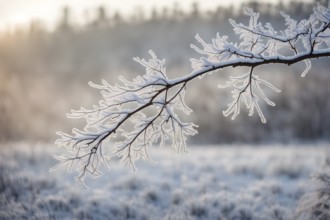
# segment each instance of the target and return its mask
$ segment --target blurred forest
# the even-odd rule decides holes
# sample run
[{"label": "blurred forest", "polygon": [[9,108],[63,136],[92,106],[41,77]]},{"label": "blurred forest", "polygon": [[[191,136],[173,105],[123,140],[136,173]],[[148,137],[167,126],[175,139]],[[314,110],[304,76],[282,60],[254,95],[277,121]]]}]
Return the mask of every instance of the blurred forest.
[{"label": "blurred forest", "polygon": [[[211,41],[218,31],[221,35],[228,35],[234,41],[238,41],[227,19],[233,17],[236,21],[247,23],[247,18],[242,13],[244,7],[250,7],[261,13],[261,22],[271,22],[273,26],[280,29],[284,28],[284,22],[278,11],[284,11],[297,20],[308,17],[316,1],[312,3],[294,2],[274,5],[251,1],[237,8],[226,8],[215,6],[214,11],[202,12],[199,5],[194,2],[189,13],[182,10],[179,4],[175,4],[170,8],[164,8],[160,10],[153,10],[150,16],[146,16],[142,8],[138,8],[130,18],[123,17],[120,13],[101,6],[95,9],[93,16],[89,16],[84,25],[77,25],[71,15],[71,8],[64,7],[60,18],[54,30],[47,29],[41,21],[34,21],[27,27],[0,33],[0,141],[31,140],[53,141],[56,137],[55,132],[59,130],[69,132],[75,126],[82,128],[84,122],[65,119],[65,113],[83,106],[87,108],[97,103],[100,98],[99,92],[87,86],[88,80],[98,84],[103,78],[111,84],[116,83],[119,74],[131,79],[138,75],[144,74],[144,69],[131,59],[136,56],[148,58],[147,50],[151,49],[155,51],[159,58],[165,58],[169,77],[175,77],[187,74],[191,71],[189,59],[197,56],[190,48],[190,43],[196,43],[194,37],[197,32],[206,40]],[[250,118],[244,112],[234,121],[223,116],[222,112],[231,99],[230,92],[218,89],[218,84],[224,84],[229,76],[246,70],[237,68],[222,70],[195,81],[188,86],[187,103],[195,112],[185,119],[199,125],[199,134],[190,139],[191,143],[204,144],[239,142],[283,142],[330,139],[330,88],[329,59],[312,60],[313,66],[311,71],[304,79],[299,76],[304,67],[304,62],[293,66],[271,65],[258,68],[256,72],[282,90],[281,94],[273,94],[272,98],[277,105],[274,109],[265,105],[264,110],[269,123],[263,125],[257,116]],[[317,1],[324,5],[328,1]]]}]

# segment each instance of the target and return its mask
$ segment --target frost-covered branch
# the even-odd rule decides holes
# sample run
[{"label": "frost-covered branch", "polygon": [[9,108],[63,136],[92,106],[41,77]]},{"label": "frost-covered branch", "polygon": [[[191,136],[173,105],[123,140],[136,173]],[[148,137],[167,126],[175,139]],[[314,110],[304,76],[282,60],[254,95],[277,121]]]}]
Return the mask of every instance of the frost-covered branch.
[{"label": "frost-covered branch", "polygon": [[266,121],[259,104],[260,98],[270,105],[275,107],[275,104],[267,98],[260,85],[263,85],[277,92],[281,91],[270,83],[263,80],[253,73],[257,66],[273,63],[284,64],[289,65],[303,61],[306,67],[302,74],[303,78],[311,68],[311,58],[328,57],[330,53],[329,45],[330,41],[329,35],[330,17],[330,9],[319,5],[314,9],[314,13],[307,19],[297,22],[288,15],[283,12],[280,13],[284,18],[287,29],[280,31],[276,31],[270,23],[263,24],[258,22],[259,14],[248,8],[243,12],[250,17],[248,25],[238,23],[231,19],[230,22],[233,27],[236,34],[239,35],[241,42],[237,43],[229,42],[227,36],[221,36],[217,34],[216,38],[212,39],[212,43],[206,43],[199,35],[195,35],[197,40],[201,45],[201,48],[194,45],[190,46],[196,51],[204,56],[198,60],[192,59],[192,65],[194,72],[187,76],[187,80],[198,76],[202,76],[207,72],[228,67],[246,66],[251,68],[249,73],[238,76],[231,76],[229,81],[224,86],[220,86],[220,88],[232,87],[233,102],[228,105],[228,109],[222,113],[226,116],[231,115],[232,119],[236,118],[240,111],[240,102],[242,99],[249,111],[249,116],[253,115],[255,109],[258,113],[262,122]]},{"label": "frost-covered branch", "polygon": [[240,112],[240,103],[241,99],[242,99],[247,109],[249,109],[249,116],[252,116],[254,114],[254,110],[256,110],[261,119],[262,123],[266,123],[266,119],[260,108],[259,103],[260,97],[268,104],[272,106],[276,106],[274,102],[270,101],[261,88],[260,85],[266,86],[276,92],[280,92],[281,91],[268,82],[259,78],[259,77],[253,74],[253,66],[248,73],[238,76],[231,76],[229,81],[224,85],[218,86],[221,88],[226,88],[231,87],[233,88],[232,92],[232,96],[234,100],[228,105],[228,109],[223,112],[224,116],[232,115],[232,119],[236,118]]},{"label": "frost-covered branch", "polygon": [[[120,157],[122,162],[130,165],[135,169],[134,162],[139,158],[150,160],[148,149],[153,144],[164,144],[170,141],[177,151],[186,151],[186,136],[197,134],[196,124],[183,122],[178,115],[180,111],[186,114],[192,112],[184,101],[184,97],[188,83],[197,77],[201,77],[216,70],[228,67],[249,67],[249,71],[239,76],[231,76],[227,82],[219,88],[231,88],[233,100],[223,114],[234,119],[239,115],[242,102],[247,107],[250,116],[257,112],[262,122],[267,122],[259,102],[263,101],[270,106],[276,106],[266,95],[263,88],[268,88],[276,92],[281,91],[270,83],[255,74],[256,67],[272,63],[289,65],[300,62],[304,62],[306,67],[302,74],[303,78],[311,68],[311,59],[330,56],[330,9],[318,4],[309,18],[298,22],[285,13],[281,12],[286,26],[286,30],[276,31],[270,23],[263,24],[258,21],[259,14],[250,9],[244,11],[250,18],[248,25],[229,20],[235,32],[240,38],[240,42],[236,43],[229,41],[227,36],[218,35],[209,43],[205,42],[199,35],[195,35],[200,46],[190,45],[194,50],[203,56],[199,59],[191,59],[193,71],[188,75],[174,79],[168,79],[164,66],[165,60],[159,60],[151,50],[151,59],[147,61],[139,58],[134,59],[146,68],[146,74],[138,77],[131,81],[121,78],[119,84],[111,85],[104,81],[99,85],[89,83],[93,87],[100,90],[103,98],[98,105],[89,110],[82,108],[67,115],[71,118],[84,118],[87,123],[84,130],[73,129],[72,134],[58,132],[59,138],[56,143],[67,148],[70,154],[54,157],[60,161],[59,165],[68,164],[70,170],[78,171],[77,180],[83,184],[84,177],[88,174],[95,176],[102,174],[99,168],[101,163],[108,167],[107,160],[114,156]],[[109,142],[105,149],[104,142]]]},{"label": "frost-covered branch", "polygon": [[[71,155],[54,156],[61,162],[57,165],[68,164],[69,171],[74,170],[78,171],[77,181],[85,186],[83,181],[86,174],[97,176],[102,174],[98,167],[101,162],[108,168],[107,161],[109,156],[116,156],[120,157],[122,162],[130,165],[135,170],[134,161],[140,158],[150,160],[148,149],[153,143],[158,143],[162,145],[169,139],[178,152],[186,151],[186,136],[196,134],[195,125],[192,123],[184,123],[177,115],[176,111],[181,111],[189,115],[191,111],[184,102],[184,97],[186,86],[186,82],[174,85],[169,83],[164,66],[164,60],[159,60],[154,53],[150,51],[152,58],[148,61],[143,59],[135,58],[135,60],[146,68],[146,74],[131,81],[120,77],[120,83],[113,86],[109,85],[106,81],[102,81],[102,85],[97,85],[90,82],[90,86],[100,90],[103,98],[99,103],[99,105],[90,110],[83,108],[77,111],[73,110],[68,116],[70,118],[84,118],[87,123],[84,130],[73,129],[72,135],[61,132],[57,132],[60,137],[56,142],[59,146],[66,146]],[[113,147],[106,158],[103,142],[107,140]],[[122,141],[113,142],[112,138],[122,139]]]}]

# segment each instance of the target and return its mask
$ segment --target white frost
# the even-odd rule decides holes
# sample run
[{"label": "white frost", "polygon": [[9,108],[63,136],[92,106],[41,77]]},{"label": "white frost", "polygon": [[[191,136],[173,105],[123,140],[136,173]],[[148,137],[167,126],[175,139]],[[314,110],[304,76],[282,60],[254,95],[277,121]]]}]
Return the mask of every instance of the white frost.
[{"label": "white frost", "polygon": [[[251,117],[256,111],[262,122],[267,122],[261,107],[263,102],[271,106],[275,106],[274,102],[269,99],[264,91],[264,87],[279,93],[280,90],[254,73],[255,69],[259,66],[271,63],[290,64],[305,61],[306,67],[302,74],[303,78],[311,68],[311,58],[330,56],[330,49],[323,47],[330,45],[330,9],[318,4],[309,18],[298,22],[285,13],[281,12],[286,26],[285,30],[275,30],[271,24],[267,23],[265,25],[258,21],[260,15],[251,9],[247,9],[243,12],[250,18],[248,25],[229,20],[240,40],[240,43],[230,42],[227,36],[218,35],[209,44],[197,34],[196,39],[201,46],[191,45],[194,50],[202,56],[198,59],[191,59],[191,64],[193,71],[189,74],[176,79],[168,79],[166,72],[164,59],[158,59],[155,53],[150,50],[151,59],[147,60],[138,58],[133,59],[145,68],[146,73],[130,81],[122,77],[119,78],[119,83],[112,85],[103,80],[101,85],[89,83],[93,87],[100,90],[103,97],[101,101],[90,110],[83,108],[69,113],[68,118],[82,118],[87,121],[84,130],[73,129],[72,135],[60,132],[57,134],[61,137],[55,142],[60,146],[66,147],[70,154],[56,157],[60,164],[69,164],[72,170],[78,172],[77,180],[84,185],[83,180],[87,174],[96,176],[101,175],[100,164],[106,165],[106,153],[111,156],[119,156],[122,162],[128,164],[134,168],[135,161],[141,158],[149,161],[149,149],[152,144],[166,144],[171,143],[178,152],[186,151],[186,144],[187,136],[196,134],[196,124],[183,122],[180,118],[178,112],[189,114],[192,110],[185,104],[184,95],[187,84],[193,79],[222,68],[243,66],[251,68],[249,72],[236,77],[232,76],[221,88],[231,88],[233,100],[223,114],[234,119],[240,114],[241,103],[246,106]],[[107,152],[103,149],[103,144],[107,140],[110,146]],[[119,142],[115,137],[125,138]]]}]

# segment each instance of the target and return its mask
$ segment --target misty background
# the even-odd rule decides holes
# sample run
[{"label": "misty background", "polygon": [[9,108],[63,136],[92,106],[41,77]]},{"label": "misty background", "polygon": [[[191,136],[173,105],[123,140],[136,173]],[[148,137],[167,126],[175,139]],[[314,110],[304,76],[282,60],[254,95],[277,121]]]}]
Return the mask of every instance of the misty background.
[{"label": "misty background", "polygon": [[[278,11],[284,11],[298,20],[308,17],[312,12],[312,8],[317,2],[326,5],[327,0],[308,3],[296,2],[285,3],[281,2],[276,5],[254,1],[243,4],[239,7],[223,7],[215,5],[214,10],[202,11],[199,4],[193,3],[189,12],[184,12],[178,4],[165,8],[152,10],[151,16],[146,16],[142,7],[136,10],[132,16],[124,17],[121,13],[102,6],[95,8],[93,13],[87,17],[84,24],[77,25],[69,7],[63,7],[62,14],[53,30],[49,30],[41,20],[33,21],[27,26],[0,33],[0,141],[18,141],[22,140],[39,141],[52,141],[56,139],[55,132],[59,130],[69,132],[74,127],[83,128],[84,121],[66,119],[65,114],[72,109],[90,108],[101,99],[99,91],[89,87],[88,82],[100,83],[103,78],[111,84],[118,82],[118,77],[122,75],[129,79],[144,74],[144,68],[132,60],[134,56],[149,59],[148,50],[153,49],[159,58],[166,58],[167,73],[171,78],[185,75],[191,72],[189,58],[198,58],[197,54],[190,48],[190,43],[197,44],[194,35],[198,32],[205,41],[210,42],[218,31],[221,35],[228,35],[232,41],[238,41],[227,19],[232,18],[239,22],[247,23],[249,18],[242,14],[244,7],[250,7],[260,12],[262,22],[270,22],[278,29],[284,29],[284,22]],[[269,96],[277,104],[275,108],[265,105],[263,109],[268,120],[267,124],[262,124],[257,115],[250,117],[244,112],[234,121],[221,115],[232,98],[229,90],[219,90],[218,85],[225,83],[229,75],[238,74],[245,70],[241,68],[230,68],[218,71],[201,79],[197,79],[188,85],[186,102],[195,111],[185,119],[199,125],[199,134],[189,139],[192,144],[212,144],[238,142],[280,142],[330,140],[330,79],[328,59],[312,60],[312,70],[304,79],[299,76],[305,67],[303,62],[289,67],[282,65],[269,65],[256,69],[257,74],[267,79],[283,91],[279,94],[273,93]]]}]

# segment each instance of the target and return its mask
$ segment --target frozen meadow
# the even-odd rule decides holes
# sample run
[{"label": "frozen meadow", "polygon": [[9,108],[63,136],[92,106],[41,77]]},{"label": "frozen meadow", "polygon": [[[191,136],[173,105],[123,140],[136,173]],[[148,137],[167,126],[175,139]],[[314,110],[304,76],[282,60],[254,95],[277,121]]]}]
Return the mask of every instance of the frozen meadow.
[{"label": "frozen meadow", "polygon": [[[238,11],[216,6],[213,11],[203,12],[194,3],[191,12],[184,12],[175,4],[172,10],[155,11],[150,18],[144,18],[142,8],[129,20],[100,6],[95,12],[96,17],[86,19],[86,24],[77,24],[68,7],[63,8],[62,15],[55,29],[51,31],[36,21],[21,29],[0,33],[0,220],[5,219],[143,219],[292,220],[330,220],[330,119],[330,80],[328,59],[330,55],[330,0],[309,2],[272,5],[254,1],[241,5]],[[48,171],[58,163],[71,163],[73,172],[68,172],[67,167],[61,165],[53,172]],[[150,47],[160,56],[149,49],[150,58],[134,58],[140,66],[127,60],[134,56],[144,57]],[[106,153],[115,155],[109,162],[110,171],[106,169]],[[102,94],[88,90],[87,82]],[[231,121],[219,116],[219,110],[225,116],[237,120]],[[54,134],[59,128],[58,139],[53,145]],[[189,153],[176,154],[188,147]],[[63,115],[73,109],[67,116],[73,120],[67,120]],[[175,149],[159,146],[172,144]],[[149,163],[149,149],[153,162]],[[197,145],[214,143],[224,145]],[[75,175],[79,181],[80,185],[74,181]],[[227,145],[223,143],[246,143]],[[273,94],[282,90],[282,95]],[[84,189],[83,182],[90,188]],[[286,145],[271,143],[292,143]],[[100,176],[99,168],[105,174]]]},{"label": "frozen meadow", "polygon": [[[57,163],[51,154],[59,154],[62,149],[57,149],[53,144],[40,144],[13,143],[2,144],[0,158],[0,219],[158,219],[239,219],[243,220],[252,219],[308,219],[302,215],[298,216],[298,207],[304,207],[302,196],[313,192],[314,186],[311,180],[311,175],[326,169],[325,165],[329,154],[329,145],[324,143],[303,145],[274,145],[256,146],[238,145],[189,147],[189,153],[178,154],[169,147],[161,148],[157,147],[151,148],[151,156],[155,163],[151,164],[144,161],[136,162],[137,172],[133,173],[131,169],[121,165],[119,161],[114,158],[110,161],[110,170],[102,169],[104,175],[96,179],[86,177],[87,190],[75,184],[73,177],[75,173],[68,174],[64,166],[50,173],[48,169]],[[313,199],[313,196],[308,196],[304,199]]]}]

